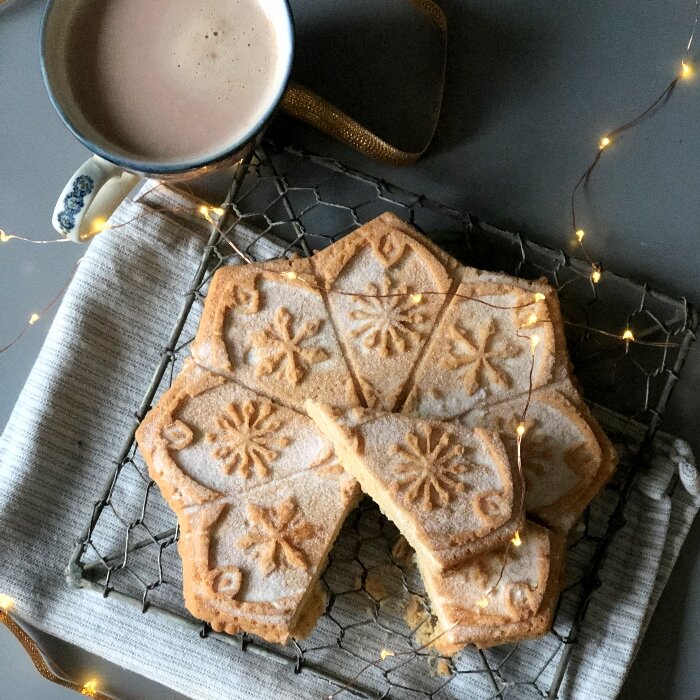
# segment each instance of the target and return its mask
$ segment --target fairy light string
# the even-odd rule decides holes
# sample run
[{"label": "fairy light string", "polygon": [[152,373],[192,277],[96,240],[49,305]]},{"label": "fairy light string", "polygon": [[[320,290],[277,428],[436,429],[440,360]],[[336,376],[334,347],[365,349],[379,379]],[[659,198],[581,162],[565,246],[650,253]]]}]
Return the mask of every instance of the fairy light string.
[{"label": "fairy light string", "polygon": [[[218,224],[218,219],[225,213],[223,208],[204,205],[193,206],[174,205],[152,208],[120,223],[109,223],[103,220],[97,220],[94,225],[101,231],[115,231],[144,218],[165,213],[197,213],[217,230],[223,240],[245,263],[270,274],[274,271],[255,261],[238,246]],[[369,294],[364,292],[348,291],[330,288],[293,271],[278,273],[290,280],[300,280],[311,287],[329,294],[340,295],[358,298],[373,298],[378,299],[408,297],[413,304],[419,305],[428,297],[446,297],[451,293],[433,290],[379,293]],[[51,298],[40,312],[32,312],[24,326],[13,339],[0,348],[0,354],[7,351],[20,341],[30,328],[37,323],[59,299],[68,287],[75,273],[75,269],[57,295]],[[528,307],[537,302],[545,300],[545,294],[535,293],[534,300],[515,305],[502,306],[474,296],[453,292],[453,297],[475,302],[496,310],[515,310]],[[632,344],[666,348],[678,347],[677,343],[658,343],[639,340],[635,338],[585,326],[587,332],[599,334]],[[14,240],[37,244],[46,244],[68,242],[68,239],[34,240],[15,235],[9,235],[0,229],[0,242],[8,242]],[[599,283],[603,270],[598,263],[592,262],[591,280],[595,284]],[[585,327],[565,320],[566,325]],[[162,182],[152,188],[149,192],[161,187]],[[585,235],[581,230],[581,241]]]},{"label": "fairy light string", "polygon": [[37,312],[31,313],[25,324],[13,339],[0,348],[0,354],[7,352],[21,340],[29,330],[33,326],[45,316],[48,312],[61,298],[69,286],[83,258],[82,256],[75,264],[72,269],[68,278],[56,294]]},{"label": "fairy light string", "polygon": [[577,201],[582,190],[587,190],[592,175],[607,150],[618,142],[619,137],[636,127],[660,108],[667,103],[680,81],[688,80],[692,78],[695,72],[691,52],[700,18],[700,0],[695,0],[693,22],[689,38],[683,55],[679,63],[677,72],[658,96],[640,112],[636,116],[614,128],[600,138],[595,155],[577,181],[571,193],[570,204],[571,229],[577,244],[591,268],[590,275],[591,282],[595,285],[602,281],[603,269],[601,263],[594,260],[588,252],[584,243],[586,231],[578,225],[579,218],[577,207]]}]

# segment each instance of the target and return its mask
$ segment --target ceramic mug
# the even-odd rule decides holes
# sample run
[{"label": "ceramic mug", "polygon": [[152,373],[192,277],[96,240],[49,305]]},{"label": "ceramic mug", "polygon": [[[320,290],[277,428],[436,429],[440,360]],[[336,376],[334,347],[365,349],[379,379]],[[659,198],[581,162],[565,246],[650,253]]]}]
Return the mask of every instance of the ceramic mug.
[{"label": "ceramic mug", "polygon": [[185,179],[207,173],[236,163],[253,148],[259,135],[278,108],[287,88],[294,52],[294,30],[292,14],[287,0],[265,0],[266,13],[275,30],[280,69],[276,72],[274,89],[268,90],[267,103],[262,105],[259,119],[250,125],[237,140],[229,143],[218,153],[184,161],[159,162],[139,158],[125,152],[92,127],[71,95],[66,57],[68,46],[66,27],[80,0],[49,0],[44,13],[41,34],[41,66],[48,94],[56,110],[67,127],[94,155],[83,164],[70,179],[60,195],[54,211],[52,223],[58,232],[75,241],[86,241],[101,230],[99,222],[106,221],[142,177],[152,177],[160,180]]},{"label": "ceramic mug", "polygon": [[436,84],[436,106],[432,123],[421,148],[415,151],[404,151],[388,143],[312,91],[289,81],[294,53],[294,23],[288,0],[265,0],[265,9],[275,28],[281,65],[261,117],[234,142],[229,143],[220,153],[185,162],[157,162],[127,155],[92,127],[72,96],[66,62],[68,46],[66,26],[76,8],[83,0],[48,0],[42,21],[41,40],[41,65],[45,84],[51,101],[66,126],[94,155],[79,168],[62,191],[55,208],[52,221],[54,228],[69,239],[80,242],[87,241],[103,228],[98,224],[106,221],[143,176],[162,180],[181,180],[202,175],[236,163],[254,148],[267,123],[279,109],[315,127],[367,156],[392,165],[411,164],[420,157],[431,141],[437,122],[443,90],[446,49],[446,21],[443,11],[431,0],[406,0],[406,11],[415,13],[437,26],[442,41],[443,67]]}]

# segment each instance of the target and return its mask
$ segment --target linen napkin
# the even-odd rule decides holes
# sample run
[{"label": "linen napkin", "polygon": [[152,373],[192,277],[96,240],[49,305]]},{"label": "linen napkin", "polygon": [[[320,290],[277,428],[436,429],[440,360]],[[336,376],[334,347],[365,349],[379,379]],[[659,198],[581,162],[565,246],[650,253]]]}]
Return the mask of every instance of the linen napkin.
[{"label": "linen napkin", "polygon": [[[89,518],[149,380],[200,258],[209,226],[196,212],[197,203],[181,193],[147,182],[134,199],[124,202],[111,221],[113,229],[94,238],[64,298],[43,347],[0,440],[0,591],[15,598],[18,618],[194,698],[322,698],[338,688],[307,673],[293,674],[268,660],[184,630],[164,617],[142,613],[116,599],[69,587],[63,574],[76,540]],[[700,502],[693,490],[694,469],[687,445],[660,434],[651,470],[636,485],[627,510],[628,522],[613,543],[602,574],[603,586],[593,597],[562,687],[562,696],[578,698],[613,698],[618,692]],[[444,687],[442,697],[481,697],[467,675]],[[283,250],[275,242],[263,240],[256,244],[261,257],[272,258]],[[531,677],[535,661],[524,654],[516,660],[523,677]],[[234,235],[243,246],[252,240],[251,233],[241,228]],[[555,656],[540,681],[545,688],[556,664]],[[604,415],[608,428],[622,429],[614,416]],[[184,333],[192,333],[199,319],[192,316]],[[679,466],[685,471],[682,481],[675,476]],[[517,686],[507,696],[520,697]]]}]

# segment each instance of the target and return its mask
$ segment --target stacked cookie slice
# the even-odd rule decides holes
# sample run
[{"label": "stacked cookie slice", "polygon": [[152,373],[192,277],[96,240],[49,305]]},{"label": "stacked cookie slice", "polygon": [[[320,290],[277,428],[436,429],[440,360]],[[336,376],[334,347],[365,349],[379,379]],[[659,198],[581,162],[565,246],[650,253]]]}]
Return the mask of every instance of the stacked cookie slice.
[{"label": "stacked cookie slice", "polygon": [[484,646],[535,636],[548,630],[559,590],[565,534],[613,472],[615,452],[572,385],[556,294],[548,285],[465,268],[393,214],[383,215],[311,258],[223,268],[213,278],[190,361],[140,426],[136,437],[151,474],[180,519],[185,602],[194,615],[227,632],[248,631],[277,642],[307,633],[324,608],[317,581],[339,529],[363,491],[374,499],[416,550],[416,559],[443,632],[443,649],[451,654],[469,642]]}]

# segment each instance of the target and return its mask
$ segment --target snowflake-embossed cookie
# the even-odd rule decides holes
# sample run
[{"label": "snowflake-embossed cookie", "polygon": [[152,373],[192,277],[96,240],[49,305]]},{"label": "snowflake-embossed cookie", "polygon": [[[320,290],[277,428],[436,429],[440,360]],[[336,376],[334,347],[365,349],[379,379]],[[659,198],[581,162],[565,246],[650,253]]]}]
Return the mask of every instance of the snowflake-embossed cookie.
[{"label": "snowflake-embossed cookie", "polygon": [[489,282],[474,282],[473,270],[467,270],[463,281],[445,312],[439,325],[415,372],[411,390],[403,407],[405,413],[445,419],[457,416],[482,403],[501,400],[527,391],[531,383],[534,388],[551,381],[555,357],[555,341],[547,304],[544,299],[536,301],[534,295],[516,286]]},{"label": "snowflake-embossed cookie", "polygon": [[197,364],[223,376],[231,378],[292,408],[301,409],[304,400],[309,397],[356,406],[358,400],[351,376],[339,345],[321,294],[315,282],[308,260],[299,259],[292,261],[280,260],[259,266],[241,265],[222,268],[214,276],[208,292],[202,319],[191,353]]},{"label": "snowflake-embossed cookie", "polygon": [[361,409],[333,409],[328,405],[310,401],[306,405],[309,414],[324,435],[332,441],[342,466],[358,480],[363,490],[377,502],[384,513],[395,523],[412,546],[437,569],[451,567],[510,538],[522,522],[517,506],[521,497],[520,483],[514,476],[503,445],[496,434],[480,429],[467,429],[459,425],[408,417],[397,413],[382,413]]},{"label": "snowflake-embossed cookie", "polygon": [[298,630],[299,620],[322,613],[322,607],[315,597],[315,585],[331,546],[349,510],[354,506],[360,491],[353,479],[339,467],[330,444],[321,436],[310,419],[248,389],[188,362],[174,383],[139,427],[136,438],[153,478],[178,517],[181,530],[179,546],[183,562],[185,602],[190,612],[219,631],[255,633],[270,641],[283,642]]},{"label": "snowflake-embossed cookie", "polygon": [[477,556],[462,565],[447,572],[439,572],[421,554],[417,554],[417,562],[435,613],[444,632],[437,645],[441,652],[452,655],[467,644],[473,644],[481,648],[529,639],[546,633],[550,628],[559,590],[564,552],[564,538],[532,522],[527,522],[521,534],[519,547],[510,544]]},{"label": "snowflake-embossed cookie", "polygon": [[[521,444],[521,459],[526,485],[525,505],[527,512],[542,522],[561,531],[566,531],[574,524],[599,488],[609,477],[616,463],[610,454],[604,453],[610,443],[599,440],[591,427],[590,416],[580,405],[576,406],[564,396],[565,385],[558,385],[559,390],[549,387],[535,390],[530,398],[526,417],[523,423],[525,430]],[[524,405],[522,398],[489,406],[483,405],[468,412],[459,420],[467,427],[481,427],[498,432],[513,463],[517,460],[516,431]]]},{"label": "snowflake-embossed cookie", "polygon": [[457,263],[444,254],[438,256],[420,241],[416,231],[394,215],[387,213],[370,222],[312,258],[312,264],[319,280],[327,289],[326,296],[330,314],[366,405],[392,411],[401,396],[412,371],[445,303],[457,269]]}]

